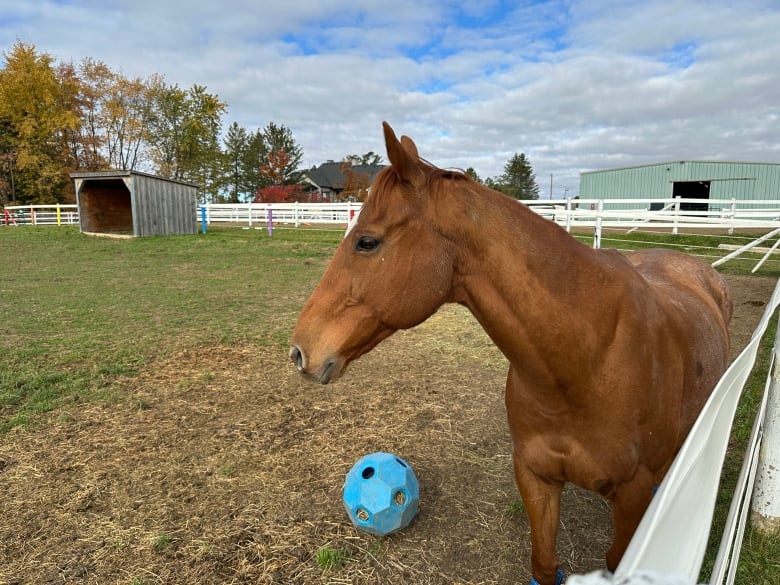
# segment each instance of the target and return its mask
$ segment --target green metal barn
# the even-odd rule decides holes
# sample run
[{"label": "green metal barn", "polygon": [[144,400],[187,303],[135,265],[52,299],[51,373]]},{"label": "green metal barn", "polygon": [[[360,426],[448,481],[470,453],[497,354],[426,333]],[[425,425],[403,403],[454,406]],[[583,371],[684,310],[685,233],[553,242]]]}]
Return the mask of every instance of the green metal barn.
[{"label": "green metal barn", "polygon": [[688,209],[711,209],[708,200],[780,200],[780,163],[691,161],[686,160],[586,172],[580,174],[580,199],[672,199],[676,197],[701,200],[701,203],[688,203]]}]

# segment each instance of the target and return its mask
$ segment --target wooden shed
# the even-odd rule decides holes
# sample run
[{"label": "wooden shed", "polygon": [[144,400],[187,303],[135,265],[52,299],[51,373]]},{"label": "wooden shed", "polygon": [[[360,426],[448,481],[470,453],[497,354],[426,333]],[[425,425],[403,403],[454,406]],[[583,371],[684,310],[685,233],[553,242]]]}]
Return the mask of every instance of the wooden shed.
[{"label": "wooden shed", "polygon": [[74,180],[81,232],[95,234],[123,234],[138,237],[179,234],[193,234],[197,232],[197,196],[198,186],[145,173],[124,171],[78,172],[70,175]]}]

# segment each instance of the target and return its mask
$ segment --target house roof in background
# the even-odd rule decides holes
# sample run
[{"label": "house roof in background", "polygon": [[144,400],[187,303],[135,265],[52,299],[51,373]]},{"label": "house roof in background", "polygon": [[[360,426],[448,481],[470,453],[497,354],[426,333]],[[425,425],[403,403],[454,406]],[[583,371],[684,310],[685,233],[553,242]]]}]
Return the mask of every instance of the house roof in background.
[{"label": "house roof in background", "polygon": [[[307,179],[321,189],[325,188],[336,191],[343,190],[345,178],[341,170],[342,162],[329,161],[322,164],[318,167],[314,167],[303,172]],[[369,183],[372,184],[377,174],[388,165],[377,164],[379,165],[352,165],[352,169],[355,173],[369,176]]]}]

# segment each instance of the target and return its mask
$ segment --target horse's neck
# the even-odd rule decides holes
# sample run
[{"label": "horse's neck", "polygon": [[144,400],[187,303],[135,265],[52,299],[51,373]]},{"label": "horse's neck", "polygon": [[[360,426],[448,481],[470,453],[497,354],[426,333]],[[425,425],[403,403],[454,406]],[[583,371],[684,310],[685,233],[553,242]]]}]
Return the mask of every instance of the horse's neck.
[{"label": "horse's neck", "polygon": [[519,203],[490,192],[481,194],[478,204],[473,200],[460,209],[469,209],[460,221],[460,253],[456,262],[453,300],[467,306],[496,344],[512,363],[528,362],[529,352],[546,352],[548,360],[567,359],[566,354],[577,339],[594,333],[582,319],[583,314],[596,310],[597,298],[588,298],[588,293],[608,276],[594,251],[576,241],[558,226],[540,217]]}]

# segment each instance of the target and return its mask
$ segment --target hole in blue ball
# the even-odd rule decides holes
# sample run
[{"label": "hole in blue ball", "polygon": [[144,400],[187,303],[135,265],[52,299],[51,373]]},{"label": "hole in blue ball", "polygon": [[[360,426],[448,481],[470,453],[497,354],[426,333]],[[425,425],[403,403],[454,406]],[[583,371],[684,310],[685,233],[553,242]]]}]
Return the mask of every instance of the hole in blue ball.
[{"label": "hole in blue ball", "polygon": [[374,475],[375,471],[373,467],[367,467],[362,471],[361,476],[365,479],[369,479]]},{"label": "hole in blue ball", "polygon": [[396,458],[396,460],[402,467],[406,468],[407,466],[405,462],[399,458]]}]

